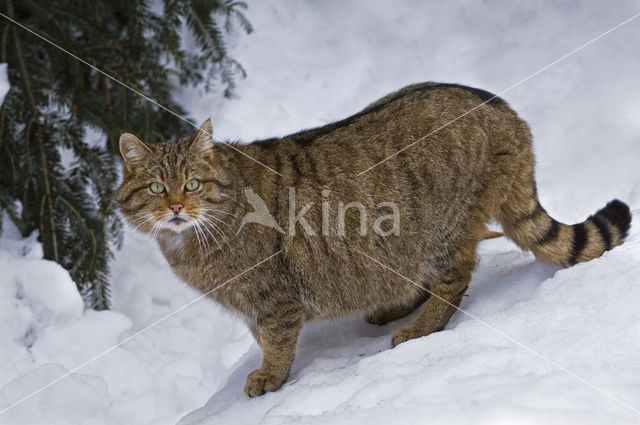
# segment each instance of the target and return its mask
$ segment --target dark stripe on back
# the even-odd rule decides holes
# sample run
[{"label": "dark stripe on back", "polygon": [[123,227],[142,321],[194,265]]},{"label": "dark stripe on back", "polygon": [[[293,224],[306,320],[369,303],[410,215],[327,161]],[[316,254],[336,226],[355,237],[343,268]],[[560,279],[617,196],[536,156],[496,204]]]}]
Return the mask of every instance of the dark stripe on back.
[{"label": "dark stripe on back", "polygon": [[249,144],[255,145],[256,144],[260,145],[260,147],[265,148],[271,150],[275,149],[277,145],[280,140],[279,138],[272,138],[268,139],[255,141]]},{"label": "dark stripe on back", "polygon": [[559,231],[559,223],[555,220],[551,218],[551,223],[549,227],[543,236],[537,240],[536,245],[542,245],[548,243],[556,239],[558,235]]},{"label": "dark stripe on back", "polygon": [[597,216],[592,216],[589,220],[595,225],[603,241],[606,250],[611,249],[611,235],[609,229],[605,220]]},{"label": "dark stripe on back", "polygon": [[502,103],[503,104],[505,103],[501,98],[487,91],[480,89],[457,84],[453,84],[441,83],[436,86],[444,87],[457,88],[465,90],[472,93],[481,99],[485,103],[495,106]]},{"label": "dark stripe on back", "polygon": [[[489,92],[484,90],[457,84],[448,83],[418,84],[413,87],[410,86],[400,90],[383,102],[367,108],[345,119],[316,128],[302,131],[286,137],[292,139],[296,144],[304,146],[309,144],[317,138],[330,133],[338,129],[349,126],[361,117],[380,111],[392,103],[409,95],[421,92],[426,92],[437,89],[444,88],[454,88],[464,90],[478,97],[482,103],[487,103],[488,105],[497,106],[501,104],[505,104],[504,100]],[[265,141],[256,141],[251,144],[262,144],[271,145],[275,142],[273,138]]]},{"label": "dark stripe on back", "polygon": [[150,186],[146,185],[134,189],[131,191],[129,193],[124,199],[122,202],[122,204],[126,204],[131,198],[135,193],[143,189],[145,189],[149,187]]},{"label": "dark stripe on back", "polygon": [[292,171],[291,180],[291,186],[295,187],[298,180],[302,175],[303,174],[299,166],[297,155],[293,152],[295,151],[290,151],[288,156]]},{"label": "dark stripe on back", "polygon": [[570,265],[576,264],[578,257],[582,251],[585,247],[587,242],[587,235],[586,228],[583,222],[572,226],[574,231],[574,235],[573,244],[571,249],[571,253],[568,261]]}]

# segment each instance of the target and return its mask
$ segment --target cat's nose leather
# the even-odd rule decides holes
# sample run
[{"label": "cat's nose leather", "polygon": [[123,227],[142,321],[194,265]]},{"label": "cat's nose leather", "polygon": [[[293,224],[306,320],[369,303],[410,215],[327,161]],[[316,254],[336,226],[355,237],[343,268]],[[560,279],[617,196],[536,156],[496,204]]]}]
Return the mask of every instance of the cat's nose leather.
[{"label": "cat's nose leather", "polygon": [[170,208],[176,214],[180,212],[180,211],[183,207],[183,205],[179,203],[175,203],[171,205]]}]

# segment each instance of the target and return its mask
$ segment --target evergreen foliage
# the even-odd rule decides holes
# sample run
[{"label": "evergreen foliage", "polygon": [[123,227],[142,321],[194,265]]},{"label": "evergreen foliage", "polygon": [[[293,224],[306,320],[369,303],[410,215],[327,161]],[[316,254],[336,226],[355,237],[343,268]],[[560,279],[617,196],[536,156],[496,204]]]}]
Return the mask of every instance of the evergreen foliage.
[{"label": "evergreen foliage", "polygon": [[[112,247],[120,245],[121,223],[117,215],[114,195],[118,178],[118,137],[124,130],[139,135],[145,140],[160,140],[183,136],[193,131],[189,124],[0,16],[0,62],[7,62],[11,88],[0,109],[0,208],[7,211],[24,236],[38,229],[45,258],[57,261],[70,272],[89,306],[98,309],[108,308],[108,278]],[[248,34],[253,29],[242,13],[246,3],[227,0],[165,0],[153,3],[142,0],[19,0],[5,0],[2,13],[15,20],[180,115],[186,114],[171,96],[176,84],[203,84],[208,89],[218,86],[226,97],[232,94],[235,75],[245,76],[243,68],[226,53],[224,35],[232,30],[235,22]],[[197,47],[188,51],[181,36],[186,25]],[[87,142],[87,133],[104,135],[98,142]]]}]

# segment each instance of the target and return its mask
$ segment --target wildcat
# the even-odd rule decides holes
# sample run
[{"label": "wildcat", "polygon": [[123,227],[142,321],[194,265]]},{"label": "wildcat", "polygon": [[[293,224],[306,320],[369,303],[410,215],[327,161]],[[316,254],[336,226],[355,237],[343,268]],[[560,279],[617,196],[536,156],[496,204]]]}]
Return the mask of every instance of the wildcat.
[{"label": "wildcat", "polygon": [[[486,235],[485,223],[496,219],[508,237],[541,260],[563,266],[593,259],[623,242],[631,223],[629,208],[616,199],[578,225],[565,225],[550,217],[537,199],[530,129],[503,100],[483,90],[453,84],[423,83],[404,88],[379,100],[345,120],[286,136],[244,144],[213,143],[211,121],[205,122],[197,135],[172,142],[146,144],[127,132],[119,140],[124,162],[124,179],[117,196],[122,213],[135,227],[154,236],[175,273],[187,283],[242,316],[264,352],[261,366],[248,376],[245,391],[250,398],[279,389],[288,377],[303,322],[362,312],[370,323],[382,324],[406,315],[425,303],[412,325],[394,332],[392,346],[438,331],[446,325],[465,292],[477,261],[476,246]],[[249,194],[257,196],[276,224],[241,221],[256,208],[245,201]],[[359,207],[342,209],[342,230],[322,227],[337,216],[333,206],[357,201]],[[370,214],[363,226],[362,213]],[[291,193],[296,197],[292,212]]]}]

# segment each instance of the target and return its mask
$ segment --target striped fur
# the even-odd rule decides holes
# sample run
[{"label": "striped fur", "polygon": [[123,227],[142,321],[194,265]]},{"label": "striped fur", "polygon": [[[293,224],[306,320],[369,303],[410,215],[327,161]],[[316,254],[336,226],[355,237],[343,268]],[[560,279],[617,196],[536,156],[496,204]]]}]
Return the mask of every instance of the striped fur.
[{"label": "striped fur", "polygon": [[[245,392],[252,397],[277,390],[288,377],[301,327],[305,322],[359,313],[370,323],[383,324],[403,316],[424,304],[412,325],[394,332],[392,346],[443,329],[461,301],[477,261],[476,247],[480,240],[499,235],[487,232],[486,223],[498,219],[506,235],[541,260],[565,266],[592,259],[622,243],[632,220],[627,206],[616,199],[582,223],[571,226],[552,219],[538,201],[534,173],[534,160],[529,129],[505,101],[485,91],[453,84],[426,83],[409,86],[376,101],[357,114],[335,123],[283,137],[230,146],[212,143],[210,121],[196,135],[179,141],[147,145],[128,133],[121,137],[121,150],[125,158],[124,181],[117,194],[121,210],[134,226],[156,237],[160,247],[176,274],[191,286],[244,317],[264,354],[262,366],[248,376]],[[285,233],[253,223],[242,227],[242,218],[255,210],[246,202],[246,187],[260,197],[277,222],[286,229],[290,217],[289,190],[294,188],[297,206],[314,205],[304,216],[311,229],[322,229],[321,204],[358,201],[375,217],[384,213],[376,208],[378,202],[394,202],[400,213],[400,232],[386,236],[359,233],[360,221],[347,213],[344,233],[308,235],[301,230]],[[185,213],[209,226],[207,233],[186,226],[178,233],[156,224],[172,218],[172,207],[180,202]],[[192,177],[201,180],[199,190],[185,191],[186,184]],[[162,183],[167,191],[159,194],[149,189],[151,183]],[[375,263],[373,259],[402,274],[407,280]],[[254,269],[258,262],[268,257],[269,261]],[[274,173],[253,159],[279,172]]]},{"label": "striped fur", "polygon": [[544,208],[536,200],[533,209],[521,215],[513,214],[513,205],[504,208],[506,212],[498,216],[507,236],[513,240],[522,248],[533,252],[536,257],[547,262],[563,266],[569,266],[596,258],[623,242],[630,226],[631,216],[627,205],[618,200],[613,200],[595,214],[589,217],[586,221],[572,225],[563,224],[550,217]]}]

